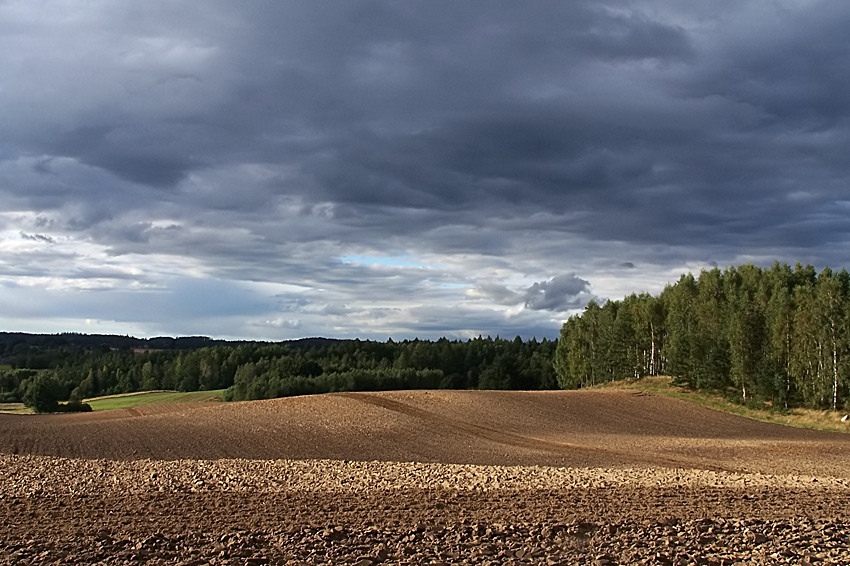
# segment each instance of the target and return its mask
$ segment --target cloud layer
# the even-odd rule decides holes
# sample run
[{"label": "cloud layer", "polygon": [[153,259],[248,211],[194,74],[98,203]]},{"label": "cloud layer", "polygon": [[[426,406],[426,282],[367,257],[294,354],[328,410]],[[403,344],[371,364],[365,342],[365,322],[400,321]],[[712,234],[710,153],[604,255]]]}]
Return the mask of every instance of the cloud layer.
[{"label": "cloud layer", "polygon": [[656,292],[680,274],[706,265],[782,261],[847,267],[849,180],[850,5],[840,1],[758,0],[700,5],[667,0],[544,2],[519,6],[514,2],[327,2],[86,2],[50,0],[41,4],[0,2],[0,257],[0,302],[6,330],[189,334],[274,339],[314,335],[386,338],[489,335],[555,336],[564,318],[591,298],[617,298],[634,291]]}]

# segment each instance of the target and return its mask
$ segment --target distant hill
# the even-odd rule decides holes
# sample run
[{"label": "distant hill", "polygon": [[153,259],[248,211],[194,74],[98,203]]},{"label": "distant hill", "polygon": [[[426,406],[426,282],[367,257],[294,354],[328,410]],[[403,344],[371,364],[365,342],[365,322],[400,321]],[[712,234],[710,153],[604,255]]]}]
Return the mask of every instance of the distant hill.
[{"label": "distant hill", "polygon": [[[63,348],[94,350],[192,350],[206,347],[252,343],[270,343],[262,341],[231,341],[211,338],[204,336],[165,337],[139,338],[126,335],[92,334],[76,333],[36,334],[17,332],[0,332],[0,354],[25,346],[50,349]],[[323,346],[342,341],[335,339],[312,337],[278,342],[297,346],[302,345],[309,347]]]}]

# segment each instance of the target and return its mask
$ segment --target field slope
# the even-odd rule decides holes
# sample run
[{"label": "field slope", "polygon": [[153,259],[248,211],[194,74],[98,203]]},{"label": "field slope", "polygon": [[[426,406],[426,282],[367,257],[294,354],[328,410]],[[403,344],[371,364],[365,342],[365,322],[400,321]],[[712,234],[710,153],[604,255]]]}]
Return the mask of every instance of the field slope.
[{"label": "field slope", "polygon": [[668,396],[624,389],[559,392],[415,391],[334,394],[240,403],[155,404],[82,414],[0,415],[0,514],[5,520],[0,537],[0,564],[86,563],[133,564],[391,564],[850,564],[850,435],[786,427],[732,415]]},{"label": "field slope", "polygon": [[133,393],[98,397],[83,400],[95,411],[121,409],[156,404],[175,404],[208,402],[220,400],[224,389],[218,390],[189,392],[169,391],[148,391]]},{"label": "field slope", "polygon": [[84,414],[42,415],[0,415],[0,453],[11,453],[107,459],[319,459],[439,462],[499,465],[548,465],[582,467],[661,467],[775,473],[823,474],[850,478],[850,435],[798,429],[763,423],[701,407],[679,399],[627,390],[592,390],[564,392],[420,391],[334,394],[237,403],[155,404]]}]

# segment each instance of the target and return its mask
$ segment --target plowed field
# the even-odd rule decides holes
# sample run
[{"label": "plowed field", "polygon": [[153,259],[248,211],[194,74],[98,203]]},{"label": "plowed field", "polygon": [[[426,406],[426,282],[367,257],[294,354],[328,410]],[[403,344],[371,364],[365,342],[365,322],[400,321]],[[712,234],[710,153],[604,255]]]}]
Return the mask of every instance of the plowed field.
[{"label": "plowed field", "polygon": [[145,562],[326,564],[429,563],[658,563],[665,564],[780,563],[850,563],[850,435],[787,428],[728,415],[669,398],[628,391],[569,392],[398,392],[337,394],[243,403],[150,406],[84,414],[46,415],[0,415],[0,508],[8,525],[0,534],[0,562]]}]

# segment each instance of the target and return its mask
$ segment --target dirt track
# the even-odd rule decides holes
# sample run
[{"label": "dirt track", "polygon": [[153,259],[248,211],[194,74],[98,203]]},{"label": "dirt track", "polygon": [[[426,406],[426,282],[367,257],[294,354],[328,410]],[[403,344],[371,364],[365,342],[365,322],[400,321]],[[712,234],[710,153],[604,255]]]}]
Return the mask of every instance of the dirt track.
[{"label": "dirt track", "polygon": [[620,391],[550,393],[486,392],[406,392],[343,394],[248,403],[150,407],[91,414],[34,416],[0,415],[0,507],[8,526],[0,535],[0,562],[126,562],[309,563],[567,563],[767,563],[850,563],[850,436],[778,427],[726,415],[667,398]]}]

